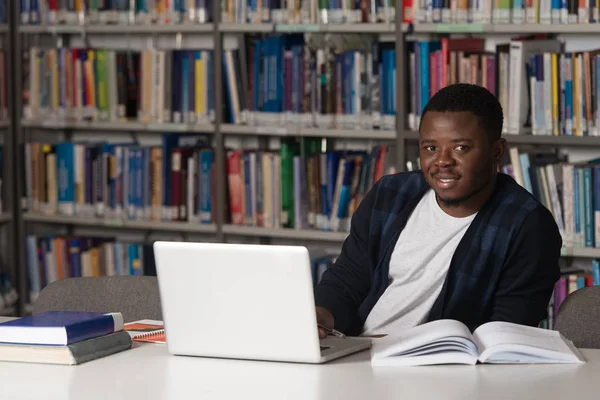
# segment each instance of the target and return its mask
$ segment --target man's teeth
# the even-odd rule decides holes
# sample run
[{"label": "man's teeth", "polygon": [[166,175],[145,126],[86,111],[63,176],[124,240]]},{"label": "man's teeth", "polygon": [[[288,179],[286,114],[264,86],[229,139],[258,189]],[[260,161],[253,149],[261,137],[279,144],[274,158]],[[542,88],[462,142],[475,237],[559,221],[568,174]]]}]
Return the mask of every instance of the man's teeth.
[{"label": "man's teeth", "polygon": [[448,178],[444,179],[440,179],[440,181],[445,183],[449,182],[454,181],[457,179],[455,178]]}]

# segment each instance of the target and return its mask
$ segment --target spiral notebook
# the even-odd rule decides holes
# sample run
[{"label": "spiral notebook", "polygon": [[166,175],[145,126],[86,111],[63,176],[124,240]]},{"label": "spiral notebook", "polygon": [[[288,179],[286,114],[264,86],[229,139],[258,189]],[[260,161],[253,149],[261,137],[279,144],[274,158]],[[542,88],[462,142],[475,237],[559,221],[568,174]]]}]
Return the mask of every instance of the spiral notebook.
[{"label": "spiral notebook", "polygon": [[163,321],[144,319],[125,324],[123,329],[129,333],[133,341],[137,342],[158,343],[166,344],[166,339]]}]

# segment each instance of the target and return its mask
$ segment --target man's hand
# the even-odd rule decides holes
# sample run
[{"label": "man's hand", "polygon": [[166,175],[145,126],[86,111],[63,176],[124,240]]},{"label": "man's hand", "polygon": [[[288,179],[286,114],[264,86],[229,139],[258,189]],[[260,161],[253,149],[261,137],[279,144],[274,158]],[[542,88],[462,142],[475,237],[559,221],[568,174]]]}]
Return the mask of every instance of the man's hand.
[{"label": "man's hand", "polygon": [[[334,329],[334,318],[330,312],[325,309],[321,307],[316,307],[316,315],[318,324],[330,329]],[[319,339],[323,339],[327,336],[327,332],[323,329],[319,327],[318,329]]]}]

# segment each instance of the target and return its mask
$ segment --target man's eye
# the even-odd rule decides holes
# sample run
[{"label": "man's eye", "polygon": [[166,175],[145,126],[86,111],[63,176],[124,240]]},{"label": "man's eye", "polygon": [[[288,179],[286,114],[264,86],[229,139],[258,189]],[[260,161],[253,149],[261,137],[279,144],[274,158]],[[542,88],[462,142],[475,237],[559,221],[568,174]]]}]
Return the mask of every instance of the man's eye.
[{"label": "man's eye", "polygon": [[434,151],[436,150],[435,146],[426,146],[425,149],[429,151]]},{"label": "man's eye", "polygon": [[464,151],[465,151],[469,148],[468,147],[463,145],[459,145],[458,147],[457,145],[457,150]]}]

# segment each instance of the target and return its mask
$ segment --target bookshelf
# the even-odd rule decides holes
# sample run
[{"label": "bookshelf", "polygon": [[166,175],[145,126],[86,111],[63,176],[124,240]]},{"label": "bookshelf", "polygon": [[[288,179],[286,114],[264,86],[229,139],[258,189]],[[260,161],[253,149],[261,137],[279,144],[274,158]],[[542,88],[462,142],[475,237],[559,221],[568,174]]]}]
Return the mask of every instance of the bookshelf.
[{"label": "bookshelf", "polygon": [[[342,23],[320,23],[319,19],[295,23],[264,22],[242,23],[221,20],[221,3],[213,2],[209,14],[219,17],[200,23],[146,24],[56,24],[24,25],[16,22],[22,20],[18,6],[10,9],[12,25],[0,25],[0,34],[10,34],[14,73],[13,104],[22,105],[23,84],[20,54],[33,46],[48,49],[58,46],[143,52],[147,51],[170,52],[190,50],[212,52],[203,68],[213,68],[202,89],[210,92],[215,114],[210,120],[176,122],[140,121],[141,117],[124,121],[116,119],[87,121],[81,120],[56,120],[43,115],[37,118],[27,118],[22,106],[10,111],[12,123],[0,120],[0,129],[10,130],[11,159],[5,157],[5,165],[15,166],[14,173],[6,176],[8,186],[15,189],[6,213],[0,214],[0,222],[15,224],[11,228],[17,243],[11,266],[27,265],[25,237],[30,233],[36,233],[39,226],[66,227],[69,235],[81,228],[146,235],[151,232],[198,234],[217,241],[258,239],[262,242],[293,241],[300,243],[315,243],[338,248],[348,232],[306,228],[266,227],[233,224],[229,207],[219,205],[228,204],[228,150],[232,141],[243,143],[249,141],[262,150],[269,149],[271,139],[283,141],[287,139],[326,139],[334,144],[354,143],[365,148],[380,144],[389,146],[388,158],[398,172],[406,170],[419,135],[409,128],[407,111],[411,98],[405,89],[409,86],[407,53],[409,42],[442,37],[482,37],[550,33],[560,35],[595,35],[600,33],[600,24],[480,23],[437,23],[405,22],[400,11],[380,22]],[[67,141],[101,139],[118,140],[123,137],[148,137],[153,143],[183,133],[206,134],[213,150],[214,186],[212,221],[205,223],[191,221],[123,219],[112,216],[48,215],[11,204],[21,204],[27,192],[21,183],[25,174],[25,156],[22,148],[28,143],[39,142]],[[261,40],[277,35],[291,35],[301,33],[336,40],[374,41],[381,44],[393,54],[394,73],[387,93],[396,117],[385,126],[353,126],[343,121],[335,126],[310,125],[282,120],[271,124],[234,124],[228,114],[227,73],[223,70],[225,50],[238,50],[240,58],[247,58],[245,40],[250,37]],[[518,134],[504,134],[510,146],[544,148],[600,149],[600,136],[536,135],[524,129]],[[600,258],[600,249],[572,246],[563,249],[563,256],[577,258]],[[20,293],[28,293],[28,273],[24,267],[14,268]],[[21,312],[26,308],[25,294],[17,308]],[[402,10],[402,3],[398,1],[394,9]],[[252,81],[252,77],[247,76],[241,80]]]}]

